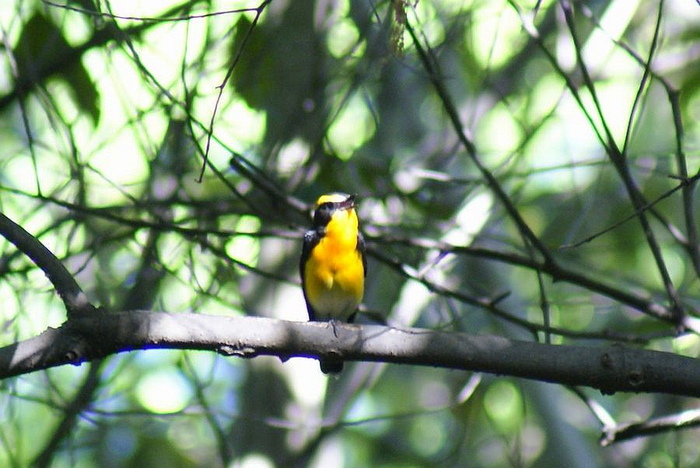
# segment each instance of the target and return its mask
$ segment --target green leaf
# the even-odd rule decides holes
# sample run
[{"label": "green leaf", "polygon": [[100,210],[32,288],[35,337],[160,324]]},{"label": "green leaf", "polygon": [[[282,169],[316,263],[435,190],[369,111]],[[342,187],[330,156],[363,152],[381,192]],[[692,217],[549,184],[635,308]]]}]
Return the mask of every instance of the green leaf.
[{"label": "green leaf", "polygon": [[236,31],[231,46],[231,55],[236,62],[232,77],[232,83],[236,93],[242,97],[250,107],[267,111],[266,141],[273,144],[288,141],[299,134],[311,141],[316,141],[320,138],[319,131],[326,126],[326,105],[323,86],[318,84],[326,82],[327,49],[323,45],[323,33],[315,31],[313,2],[291,2],[276,21],[266,21],[254,25],[246,16],[241,16],[236,23]]},{"label": "green leaf", "polygon": [[49,20],[37,12],[25,25],[15,48],[14,53],[18,71],[18,87],[27,91],[36,85],[42,85],[51,77],[62,79],[72,91],[71,97],[78,108],[89,115],[95,125],[99,121],[100,116],[99,101],[99,94],[87,71],[80,60],[79,54],[67,43],[60,30]]}]

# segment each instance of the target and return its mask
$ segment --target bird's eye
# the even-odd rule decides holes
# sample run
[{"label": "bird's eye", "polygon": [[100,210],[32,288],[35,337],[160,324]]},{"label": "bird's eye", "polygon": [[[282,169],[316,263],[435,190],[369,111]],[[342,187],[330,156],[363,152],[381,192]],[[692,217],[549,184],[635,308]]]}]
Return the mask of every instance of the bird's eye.
[{"label": "bird's eye", "polygon": [[335,208],[334,203],[330,202],[326,202],[318,206],[314,212],[313,221],[314,226],[323,226],[327,225],[330,220],[331,215]]}]

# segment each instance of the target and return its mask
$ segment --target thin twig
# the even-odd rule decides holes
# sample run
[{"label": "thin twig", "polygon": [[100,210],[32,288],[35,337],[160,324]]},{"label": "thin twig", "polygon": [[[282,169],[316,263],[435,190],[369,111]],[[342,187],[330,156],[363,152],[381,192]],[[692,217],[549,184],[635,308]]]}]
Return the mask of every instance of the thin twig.
[{"label": "thin twig", "polygon": [[[655,205],[669,197],[680,190],[682,191],[690,185],[694,185],[700,178],[700,171],[693,176],[682,180],[680,184],[664,193],[655,199],[646,203],[643,207],[637,208],[627,216],[619,220],[607,227],[572,244],[566,244],[559,247],[561,249],[567,249],[576,248],[584,244],[588,243],[605,234],[617,228],[635,218],[643,211],[651,210]],[[690,239],[678,239],[677,235],[674,235],[684,246],[690,242]]]},{"label": "thin twig", "polygon": [[451,99],[431,54],[423,46],[416,34],[411,22],[407,20],[405,26],[416,48],[420,60],[450,120],[458,139],[462,144],[470,158],[479,171],[489,187],[503,206],[510,217],[514,221],[522,235],[533,245],[546,262],[554,264],[555,260],[548,249],[531,229],[500,184],[497,179],[481,161],[478,156],[478,152],[474,143],[466,134],[458,113]]},{"label": "thin twig", "polygon": [[[86,9],[66,4],[62,4],[47,0],[41,0],[45,5],[79,13],[88,16],[105,19],[159,23],[187,21],[197,19],[204,19],[213,17],[257,11],[257,8],[244,8],[218,11],[207,13],[177,16],[149,17],[143,16],[121,15]],[[179,8],[185,8],[191,4],[191,2],[184,2]]]},{"label": "thin twig", "polygon": [[580,70],[584,83],[590,94],[595,109],[604,131],[606,138],[603,142],[605,147],[616,147],[614,138],[605,118],[596,90],[594,79],[591,76],[582,55],[583,47],[576,32],[575,21],[573,15],[573,7],[570,1],[564,0],[560,3],[564,16],[573,44],[579,70]]},{"label": "thin twig", "polygon": [[[455,290],[450,289],[419,275],[409,267],[398,261],[387,256],[375,249],[368,248],[368,253],[407,278],[421,283],[429,290],[444,297],[451,297],[465,304],[481,308],[508,322],[521,327],[533,334],[540,332],[575,338],[596,339],[609,340],[634,343],[646,343],[647,339],[637,335],[624,334],[606,330],[589,332],[577,331],[535,323],[525,319],[515,316],[498,306],[499,302],[504,297],[489,298],[491,297],[476,298]],[[671,315],[650,302],[644,307],[642,299],[632,301],[644,311],[654,311],[649,313],[657,318],[670,320]],[[528,265],[531,259],[521,258],[521,262]],[[537,263],[539,269],[546,272],[543,263]],[[617,290],[611,288],[611,294],[619,294]],[[454,252],[463,251],[458,246]],[[476,253],[472,249],[466,248],[470,253]],[[603,289],[604,285],[598,285]],[[499,252],[495,252],[499,257]]]},{"label": "thin twig", "polygon": [[635,121],[644,93],[647,88],[651,72],[651,66],[657,47],[663,11],[663,0],[661,0],[659,4],[656,23],[647,59],[644,63],[644,70],[630,111],[621,153],[626,154],[630,143]]},{"label": "thin twig", "polygon": [[595,85],[581,54],[581,45],[577,35],[573,15],[573,8],[570,2],[565,1],[560,4],[575,47],[577,62],[585,83],[591,95],[606,135],[606,140],[603,144],[609,158],[621,179],[632,204],[639,213],[637,216],[660,275],[670,303],[674,318],[678,326],[681,327],[685,317],[682,305],[665,263],[661,249],[647,217],[642,208],[648,204],[638,187],[627,163],[627,155],[619,149],[605,120],[595,89]]},{"label": "thin twig", "polygon": [[224,78],[220,85],[217,86],[218,92],[214,107],[210,121],[201,171],[197,180],[201,182],[203,178],[205,169],[207,167],[209,151],[214,130],[214,125],[224,90],[233,73],[235,68],[238,63],[247,43],[251,36],[253,31],[256,27],[259,20],[266,7],[272,0],[265,0],[255,9],[256,13],[254,18],[244,36],[241,42],[241,45],[228,69]]},{"label": "thin twig", "polygon": [[697,428],[700,424],[700,410],[693,409],[673,415],[655,418],[640,422],[634,423],[621,424],[610,427],[604,428],[600,442],[602,446],[606,446],[635,438],[684,429]]},{"label": "thin twig", "polygon": [[[576,272],[560,265],[552,265],[515,253],[470,246],[458,246],[429,239],[417,238],[405,238],[396,236],[386,237],[366,237],[372,243],[389,243],[393,245],[403,244],[418,248],[436,249],[458,255],[466,255],[494,260],[505,263],[543,272],[557,281],[564,281],[613,299],[657,319],[665,321],[673,321],[673,316],[670,310],[646,297],[637,295],[631,292],[626,288],[619,288],[601,281],[595,277]],[[490,305],[489,301],[480,302],[476,300],[471,300],[476,306]],[[374,254],[374,249],[369,249],[370,253]],[[395,267],[401,267],[400,262]],[[550,328],[549,330],[555,333],[554,329]]]},{"label": "thin twig", "polygon": [[101,359],[91,363],[85,377],[78,390],[71,401],[63,410],[63,417],[42,449],[30,465],[36,467],[51,467],[56,456],[60,453],[59,447],[65,439],[75,435],[75,427],[79,417],[94,401],[95,395],[101,383],[101,374],[105,361]]}]

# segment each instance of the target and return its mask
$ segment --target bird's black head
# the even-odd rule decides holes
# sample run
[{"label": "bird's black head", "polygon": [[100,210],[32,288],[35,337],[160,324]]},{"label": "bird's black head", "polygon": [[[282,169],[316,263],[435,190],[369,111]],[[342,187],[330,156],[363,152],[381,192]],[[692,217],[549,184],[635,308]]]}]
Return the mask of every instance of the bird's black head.
[{"label": "bird's black head", "polygon": [[314,227],[322,227],[327,225],[330,221],[334,213],[339,210],[345,210],[354,209],[355,205],[356,195],[350,195],[343,193],[331,193],[333,194],[322,195],[317,201],[313,216],[313,223]]}]

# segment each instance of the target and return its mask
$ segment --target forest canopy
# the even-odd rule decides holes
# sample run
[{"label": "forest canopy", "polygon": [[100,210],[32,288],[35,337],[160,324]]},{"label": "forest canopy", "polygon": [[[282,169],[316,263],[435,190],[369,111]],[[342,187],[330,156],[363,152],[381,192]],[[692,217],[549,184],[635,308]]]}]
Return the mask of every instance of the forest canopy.
[{"label": "forest canopy", "polygon": [[[700,4],[689,0],[631,1],[405,1],[176,0],[170,1],[8,0],[0,12],[2,63],[0,70],[0,369],[0,466],[348,466],[694,466],[698,463],[700,302],[697,183],[700,170]],[[300,285],[299,256],[315,199],[330,191],[357,194],[357,210],[367,246],[367,279],[357,325],[310,324]],[[330,378],[319,372],[317,358],[334,351],[347,359],[343,373]]]}]

